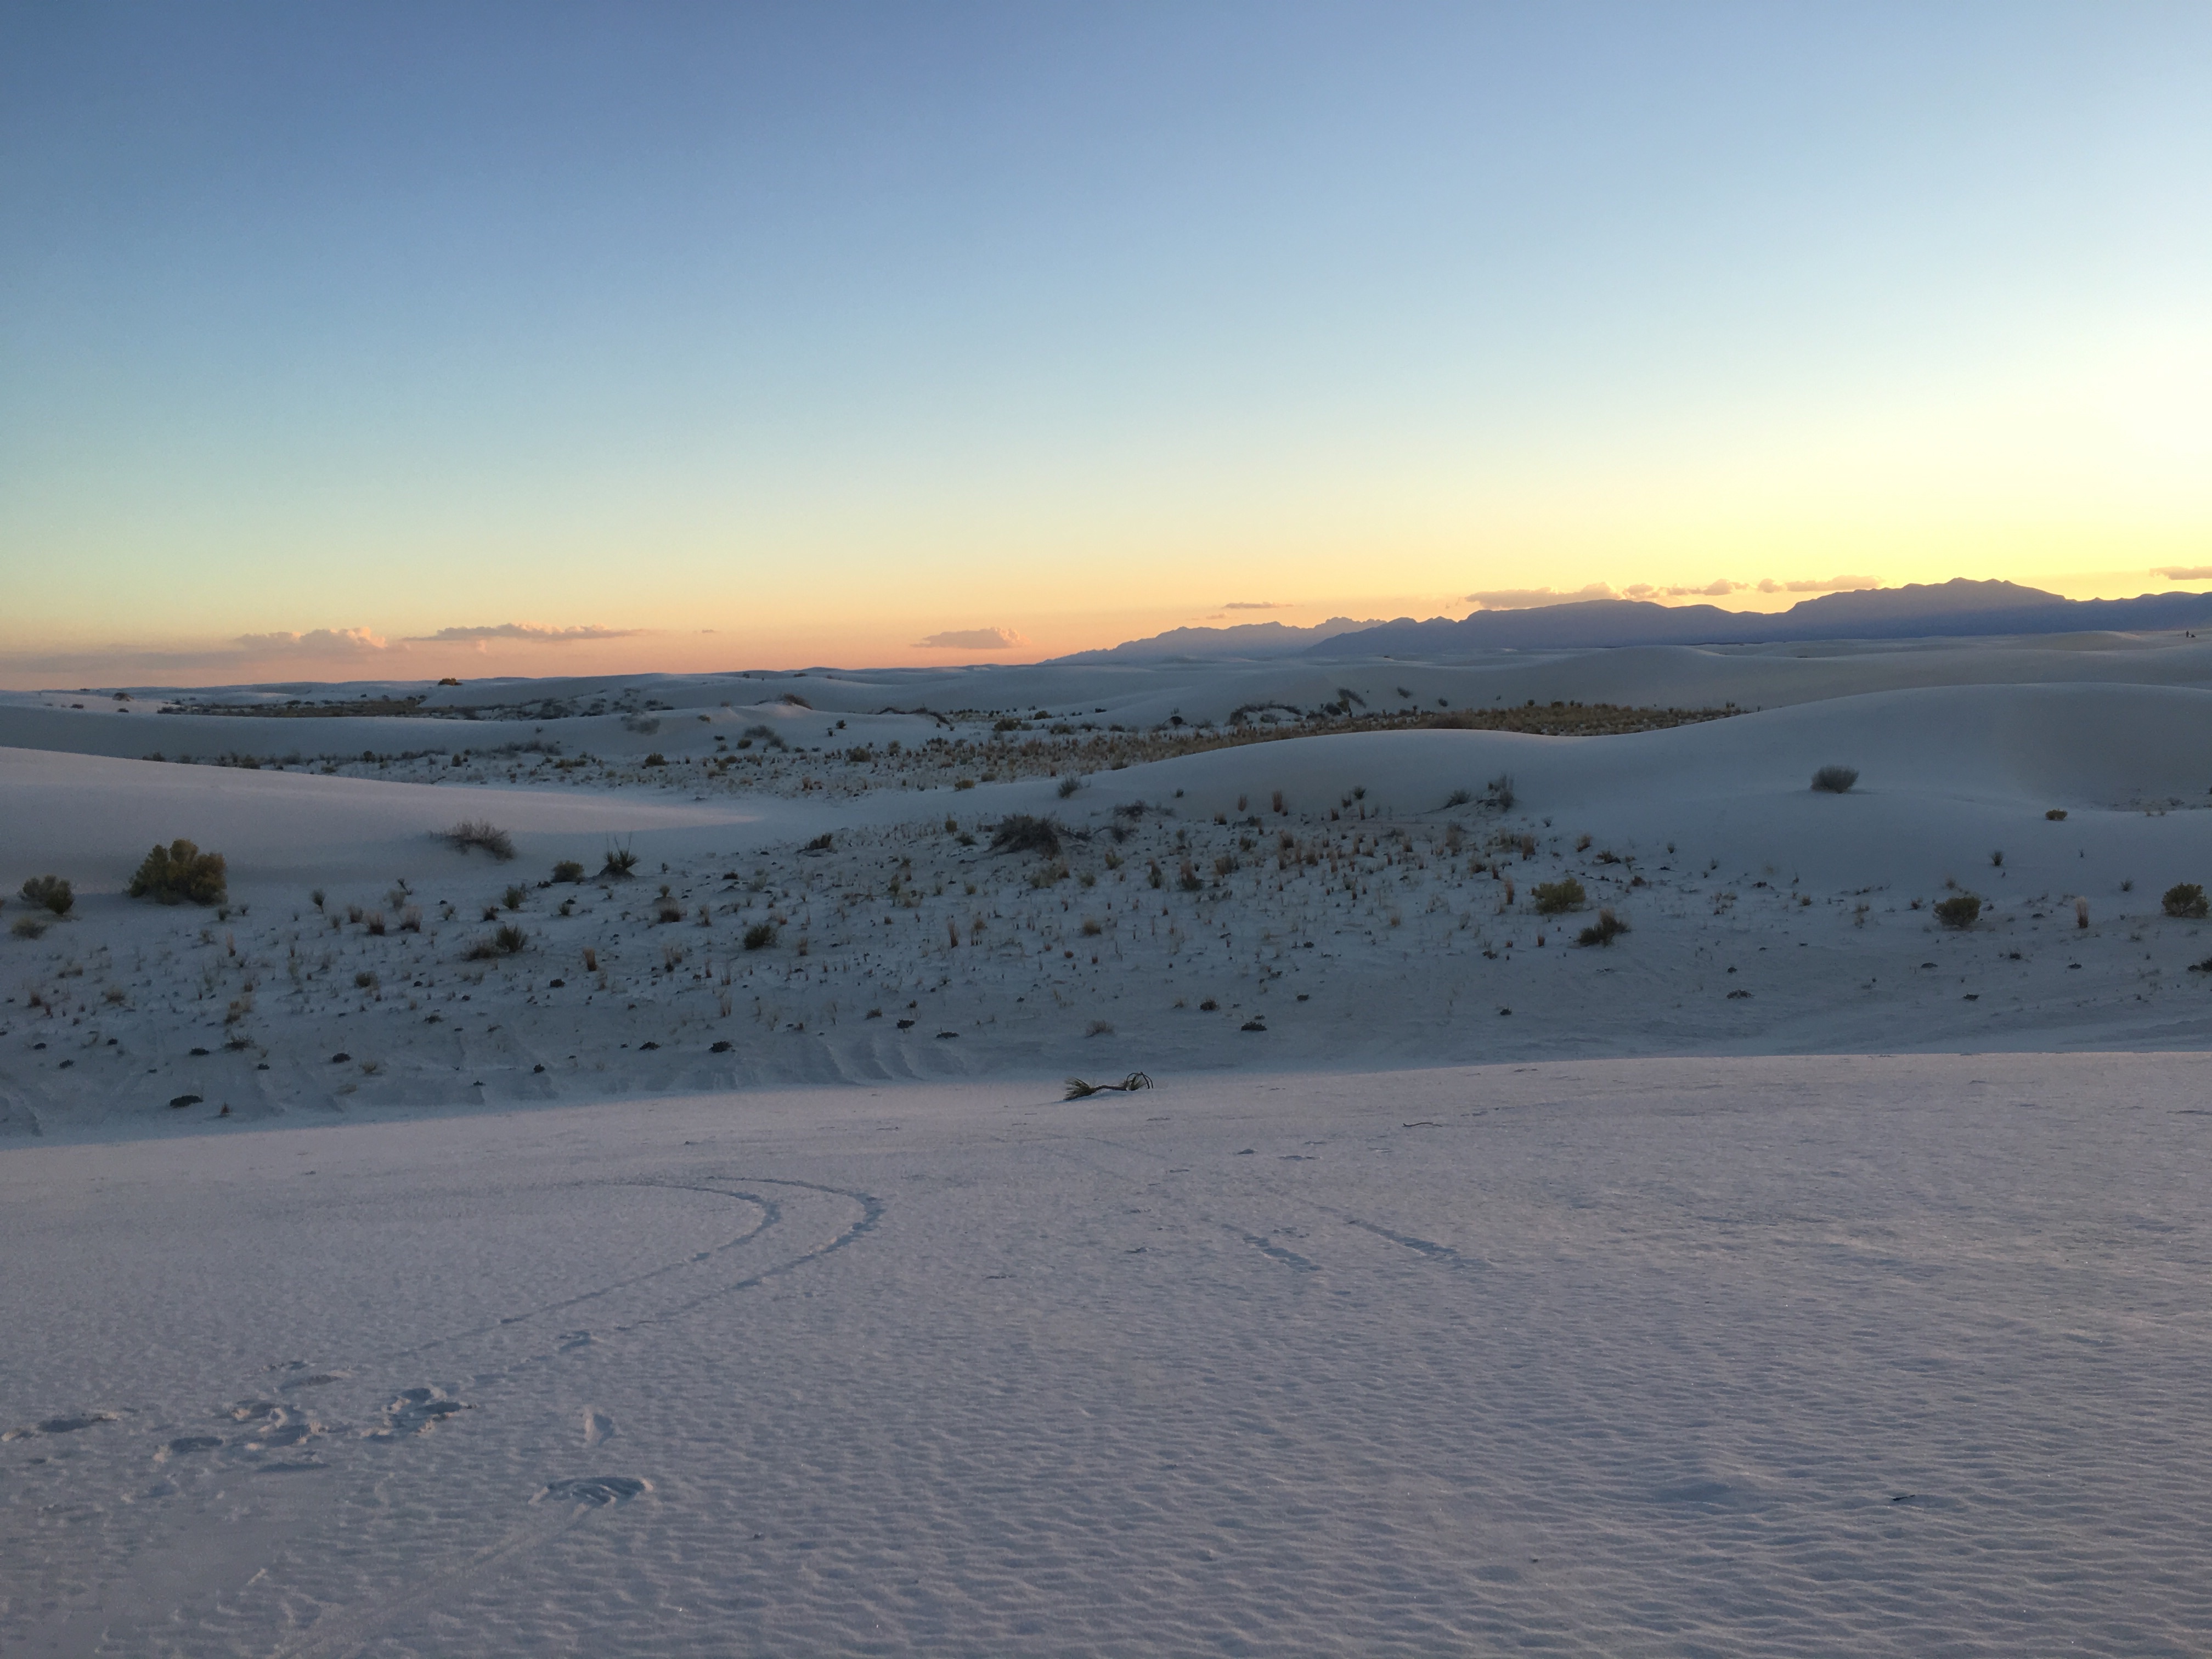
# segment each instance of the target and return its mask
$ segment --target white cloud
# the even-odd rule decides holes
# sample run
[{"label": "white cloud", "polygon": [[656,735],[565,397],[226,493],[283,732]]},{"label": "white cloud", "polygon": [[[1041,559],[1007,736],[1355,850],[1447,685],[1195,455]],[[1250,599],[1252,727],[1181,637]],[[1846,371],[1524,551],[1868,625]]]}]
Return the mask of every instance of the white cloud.
[{"label": "white cloud", "polygon": [[1762,580],[1758,585],[1758,591],[1767,593],[1781,592],[1806,593],[1872,590],[1882,586],[1878,577],[1840,574],[1826,580],[1800,580],[1778,582],[1771,578]]},{"label": "white cloud", "polygon": [[386,641],[364,628],[337,629],[321,629],[302,632],[278,632],[239,636],[234,642],[240,650],[252,656],[295,655],[320,658],[351,658],[386,652],[392,648]]},{"label": "white cloud", "polygon": [[1591,583],[1578,590],[1563,592],[1547,587],[1476,592],[1465,596],[1468,602],[1485,610],[1509,610],[1533,608],[1559,604],[1614,599],[1619,596],[1604,583]]},{"label": "white cloud", "polygon": [[2212,566],[2159,567],[2153,573],[2171,580],[2212,580]]},{"label": "white cloud", "polygon": [[519,641],[531,643],[554,644],[631,637],[645,630],[610,629],[596,625],[563,627],[513,622],[495,625],[446,627],[429,635],[409,637],[407,643],[456,643],[481,645],[493,640]]},{"label": "white cloud", "polygon": [[1223,609],[1227,611],[1267,611],[1292,608],[1288,602],[1225,602]]},{"label": "white cloud", "polygon": [[947,630],[928,635],[916,642],[919,647],[940,649],[989,651],[1018,649],[1027,646],[1030,641],[1012,629],[990,628]]}]

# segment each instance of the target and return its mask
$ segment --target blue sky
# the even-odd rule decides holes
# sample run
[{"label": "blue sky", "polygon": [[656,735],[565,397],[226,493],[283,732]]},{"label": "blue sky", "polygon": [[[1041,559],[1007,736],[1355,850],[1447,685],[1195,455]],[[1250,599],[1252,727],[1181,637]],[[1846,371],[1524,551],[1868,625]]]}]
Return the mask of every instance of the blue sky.
[{"label": "blue sky", "polygon": [[1464,609],[1471,592],[1821,578],[2004,575],[2084,592],[2171,586],[2148,573],[2212,562],[2212,101],[2202,94],[2212,8],[2013,6],[16,7],[0,15],[0,538],[15,574],[0,665],[224,652],[236,637],[347,629],[382,642],[519,621],[623,635],[511,647],[532,662],[609,652],[640,666],[915,660],[927,633],[1001,627],[1030,655],[1204,618],[1231,601],[1282,605],[1284,619]]}]

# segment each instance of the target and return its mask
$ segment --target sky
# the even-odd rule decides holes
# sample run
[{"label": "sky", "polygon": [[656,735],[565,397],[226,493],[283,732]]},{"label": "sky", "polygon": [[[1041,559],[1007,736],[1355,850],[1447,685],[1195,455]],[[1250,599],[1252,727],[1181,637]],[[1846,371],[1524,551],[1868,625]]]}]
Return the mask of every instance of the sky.
[{"label": "sky", "polygon": [[0,681],[9,685],[1024,660],[1189,624],[1445,614],[1598,591],[1770,610],[1833,586],[2002,576],[2081,597],[2212,586],[2212,8],[2200,3],[1178,4],[84,4],[31,0],[0,10]]}]

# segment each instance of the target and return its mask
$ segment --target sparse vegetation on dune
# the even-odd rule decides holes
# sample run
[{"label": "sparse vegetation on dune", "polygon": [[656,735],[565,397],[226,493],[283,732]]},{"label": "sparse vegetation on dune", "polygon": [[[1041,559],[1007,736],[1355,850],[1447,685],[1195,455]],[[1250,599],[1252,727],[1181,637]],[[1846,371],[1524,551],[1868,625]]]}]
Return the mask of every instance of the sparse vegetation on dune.
[{"label": "sparse vegetation on dune", "polygon": [[222,854],[202,852],[192,842],[180,838],[164,847],[156,844],[135,872],[127,890],[131,897],[150,897],[165,905],[187,902],[208,906],[221,903],[227,891],[227,867]]},{"label": "sparse vegetation on dune", "polygon": [[23,883],[21,890],[22,898],[58,916],[65,916],[73,906],[74,896],[71,883],[52,874],[30,878]]},{"label": "sparse vegetation on dune", "polygon": [[2199,884],[2177,884],[2164,893],[2161,899],[2161,908],[2166,915],[2178,919],[2201,920],[2212,914],[2212,902],[2209,902],[2204,887]]},{"label": "sparse vegetation on dune", "polygon": [[509,832],[483,820],[463,820],[444,832],[443,838],[457,850],[465,853],[474,848],[484,850],[498,861],[507,861],[515,857],[515,849]]},{"label": "sparse vegetation on dune", "polygon": [[1832,764],[1822,766],[1814,774],[1811,787],[1814,792],[1838,793],[1847,793],[1855,786],[1859,775],[1856,769],[1845,765]]}]

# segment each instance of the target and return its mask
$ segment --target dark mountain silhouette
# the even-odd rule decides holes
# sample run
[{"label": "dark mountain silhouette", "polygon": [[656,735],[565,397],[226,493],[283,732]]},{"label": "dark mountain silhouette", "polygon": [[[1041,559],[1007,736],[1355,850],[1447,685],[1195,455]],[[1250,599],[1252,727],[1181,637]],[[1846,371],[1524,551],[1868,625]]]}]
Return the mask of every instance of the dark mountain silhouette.
[{"label": "dark mountain silhouette", "polygon": [[1121,663],[1137,660],[1278,658],[1294,654],[1341,633],[1371,629],[1378,625],[1372,620],[1358,621],[1340,617],[1305,629],[1270,621],[1220,628],[1184,627],[1103,649],[1086,651],[1052,659],[1063,664]]},{"label": "dark mountain silhouette", "polygon": [[1304,655],[1325,658],[1455,654],[1496,649],[1543,649],[2046,634],[2212,627],[2212,594],[2173,592],[2124,599],[2072,601],[2046,592],[2006,581],[1955,579],[1948,582],[1827,594],[1774,613],[1731,611],[1710,605],[1669,606],[1647,601],[1610,599],[1572,602],[1522,610],[1479,611],[1462,620],[1402,618],[1364,630],[1339,634],[1306,648]]}]

